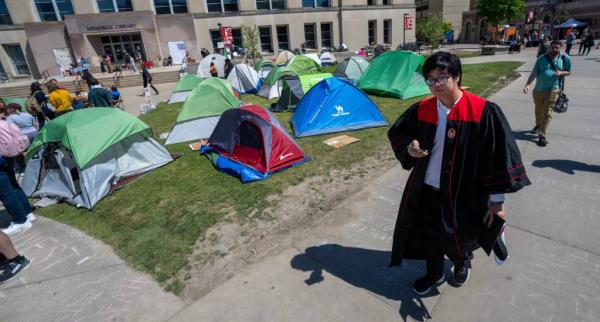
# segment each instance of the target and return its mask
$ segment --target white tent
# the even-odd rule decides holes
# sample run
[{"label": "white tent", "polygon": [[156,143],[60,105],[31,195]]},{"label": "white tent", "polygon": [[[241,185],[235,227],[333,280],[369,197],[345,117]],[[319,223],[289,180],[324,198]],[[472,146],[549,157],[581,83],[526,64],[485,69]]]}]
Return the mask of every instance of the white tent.
[{"label": "white tent", "polygon": [[321,56],[320,58],[322,66],[329,66],[334,65],[337,61],[335,56],[330,52],[324,52]]},{"label": "white tent", "polygon": [[255,92],[259,79],[258,74],[253,68],[248,65],[244,64],[236,64],[229,74],[227,78],[233,86],[240,94],[249,93]]},{"label": "white tent", "polygon": [[276,65],[285,65],[295,56],[292,52],[285,50],[284,50],[277,55],[275,62]]},{"label": "white tent", "polygon": [[210,64],[214,62],[218,72],[218,77],[224,77],[224,73],[225,57],[221,55],[217,54],[212,54],[205,57],[199,64],[197,73],[200,77],[205,78],[211,77],[210,70]]},{"label": "white tent", "polygon": [[302,55],[312,59],[313,60],[319,65],[321,65],[321,60],[318,55],[317,53],[307,53]]}]

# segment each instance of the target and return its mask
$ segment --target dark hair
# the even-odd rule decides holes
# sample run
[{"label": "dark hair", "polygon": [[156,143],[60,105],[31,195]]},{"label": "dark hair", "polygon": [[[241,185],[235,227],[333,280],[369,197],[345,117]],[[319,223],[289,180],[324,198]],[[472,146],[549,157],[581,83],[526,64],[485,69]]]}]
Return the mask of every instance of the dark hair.
[{"label": "dark hair", "polygon": [[42,87],[40,83],[36,81],[36,82],[31,83],[30,88],[31,94],[32,96],[35,92],[42,91]]},{"label": "dark hair", "polygon": [[14,103],[10,103],[6,106],[6,110],[11,109],[16,109],[20,111],[21,111],[21,107],[22,108],[20,104],[13,102]]},{"label": "dark hair", "polygon": [[422,69],[422,73],[425,78],[434,70],[445,71],[454,79],[459,78],[458,86],[462,85],[461,84],[462,78],[462,69],[461,62],[458,56],[447,52],[440,51],[427,58],[424,64]]},{"label": "dark hair", "polygon": [[88,82],[90,86],[94,86],[99,84],[98,80],[94,78],[92,78],[88,80]]},{"label": "dark hair", "polygon": [[559,40],[553,40],[552,42],[551,40],[550,46],[555,45],[557,45],[562,46],[562,42]]},{"label": "dark hair", "polygon": [[118,87],[116,85],[112,85],[114,86],[111,86],[111,90],[114,91],[118,91]]}]

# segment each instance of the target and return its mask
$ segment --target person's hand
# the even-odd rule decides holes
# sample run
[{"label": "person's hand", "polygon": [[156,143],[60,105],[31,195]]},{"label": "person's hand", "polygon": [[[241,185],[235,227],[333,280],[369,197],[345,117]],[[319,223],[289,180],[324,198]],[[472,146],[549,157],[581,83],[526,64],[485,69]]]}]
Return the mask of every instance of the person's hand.
[{"label": "person's hand", "polygon": [[420,158],[424,157],[428,155],[428,151],[420,149],[419,143],[417,140],[413,140],[409,145],[407,148],[409,155],[415,158]]},{"label": "person's hand", "polygon": [[491,227],[493,220],[493,218],[495,214],[499,216],[500,218],[504,219],[505,217],[505,213],[503,209],[503,204],[501,203],[491,202],[488,208],[487,219],[486,225],[489,229]]},{"label": "person's hand", "polygon": [[523,89],[523,93],[526,94],[527,94],[527,93],[529,89],[529,84],[527,84]]}]

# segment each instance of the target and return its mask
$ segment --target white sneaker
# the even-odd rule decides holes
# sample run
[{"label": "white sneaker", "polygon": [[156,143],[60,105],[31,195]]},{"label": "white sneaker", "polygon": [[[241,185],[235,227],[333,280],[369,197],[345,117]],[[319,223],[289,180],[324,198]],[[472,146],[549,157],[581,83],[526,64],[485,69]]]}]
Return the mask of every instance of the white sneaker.
[{"label": "white sneaker", "polygon": [[27,215],[27,219],[31,222],[33,222],[37,220],[37,219],[36,215],[32,212]]},{"label": "white sneaker", "polygon": [[24,232],[28,230],[32,227],[32,224],[29,219],[26,222],[19,224],[12,222],[10,226],[2,230],[5,234],[9,235],[13,235],[19,233]]}]

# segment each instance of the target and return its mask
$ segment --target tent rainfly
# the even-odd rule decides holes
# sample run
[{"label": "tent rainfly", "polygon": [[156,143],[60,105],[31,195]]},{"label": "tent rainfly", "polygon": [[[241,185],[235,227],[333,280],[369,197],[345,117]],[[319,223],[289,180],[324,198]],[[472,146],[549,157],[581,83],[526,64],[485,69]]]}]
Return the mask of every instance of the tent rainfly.
[{"label": "tent rainfly", "polygon": [[337,61],[333,53],[329,52],[325,52],[321,55],[320,59],[322,67],[323,66],[330,66],[334,65]]},{"label": "tent rainfly", "polygon": [[301,55],[307,57],[314,61],[320,66],[322,65],[321,60],[318,55],[317,53],[309,53]]},{"label": "tent rainfly", "polygon": [[260,61],[254,66],[256,68],[255,69],[258,73],[259,78],[262,79],[266,78],[270,71],[276,66],[273,62],[269,60],[264,59]]},{"label": "tent rainfly", "polygon": [[218,77],[224,77],[224,73],[225,57],[221,55],[217,54],[210,54],[200,61],[198,68],[197,75],[203,78],[207,78],[211,77],[210,70],[210,63],[214,63],[218,71]]},{"label": "tent rainfly", "polygon": [[209,138],[222,113],[228,109],[239,107],[240,102],[234,93],[230,82],[222,79],[213,77],[205,80],[196,87],[189,96],[183,105],[177,117],[176,122],[168,136],[165,143],[167,145],[176,143]]},{"label": "tent rainfly", "polygon": [[172,94],[168,102],[169,104],[181,102],[184,102],[193,89],[203,80],[196,75],[190,74],[186,74],[179,79],[176,84]]},{"label": "tent rainfly", "polygon": [[387,122],[373,101],[363,92],[349,82],[334,77],[330,77],[323,80],[306,93],[298,104],[290,121],[296,137],[300,137],[347,131],[380,126],[388,126]]},{"label": "tent rainfly", "polygon": [[256,92],[257,88],[256,88],[259,80],[257,72],[249,66],[245,64],[236,64],[228,76],[227,79],[240,94],[251,93]]},{"label": "tent rainfly", "polygon": [[287,75],[292,76],[296,76],[297,74],[284,66],[280,66],[274,68],[269,74],[264,81],[258,91],[257,95],[269,99],[273,99],[279,97],[282,89],[282,85],[283,85],[281,81],[282,77]]},{"label": "tent rainfly", "polygon": [[323,68],[312,59],[308,57],[304,56],[296,56],[291,59],[286,67],[287,67],[294,72],[299,75],[314,74],[323,73]]},{"label": "tent rainfly", "polygon": [[225,173],[239,177],[243,183],[265,179],[272,174],[308,161],[309,157],[305,154],[293,139],[282,126],[274,115],[261,107],[253,105],[247,105],[239,108],[226,111],[221,118],[209,140],[209,144],[201,147],[200,153],[207,155],[217,169]]},{"label": "tent rainfly", "polygon": [[569,18],[571,19],[568,19],[562,23],[558,25],[554,25],[554,28],[558,29],[571,28],[583,27],[589,25],[585,22],[584,22],[577,20],[573,18]]},{"label": "tent rainfly", "polygon": [[350,81],[354,83],[359,80],[369,65],[369,62],[365,58],[358,56],[352,56],[343,60],[338,66],[334,74],[339,77],[346,77]]},{"label": "tent rainfly", "polygon": [[293,109],[307,92],[315,85],[322,80],[334,76],[329,73],[323,73],[321,74],[312,74],[296,76],[283,76],[283,87],[280,98],[270,109],[272,112],[284,112]]},{"label": "tent rainfly", "polygon": [[422,56],[409,51],[390,51],[379,56],[373,60],[358,82],[358,87],[368,93],[381,96],[385,96],[405,99],[430,94],[430,90],[425,83],[424,78],[421,73],[425,58]]},{"label": "tent rainfly", "polygon": [[70,112],[47,123],[40,131],[27,152],[28,161],[21,186],[28,197],[44,197],[60,200],[64,200],[73,205],[90,209],[117,186],[122,186],[135,177],[155,169],[174,160],[167,150],[152,138],[152,131],[146,124],[129,113],[113,108],[90,108]]},{"label": "tent rainfly", "polygon": [[295,56],[292,52],[285,50],[276,55],[275,64],[280,66],[285,65]]}]

